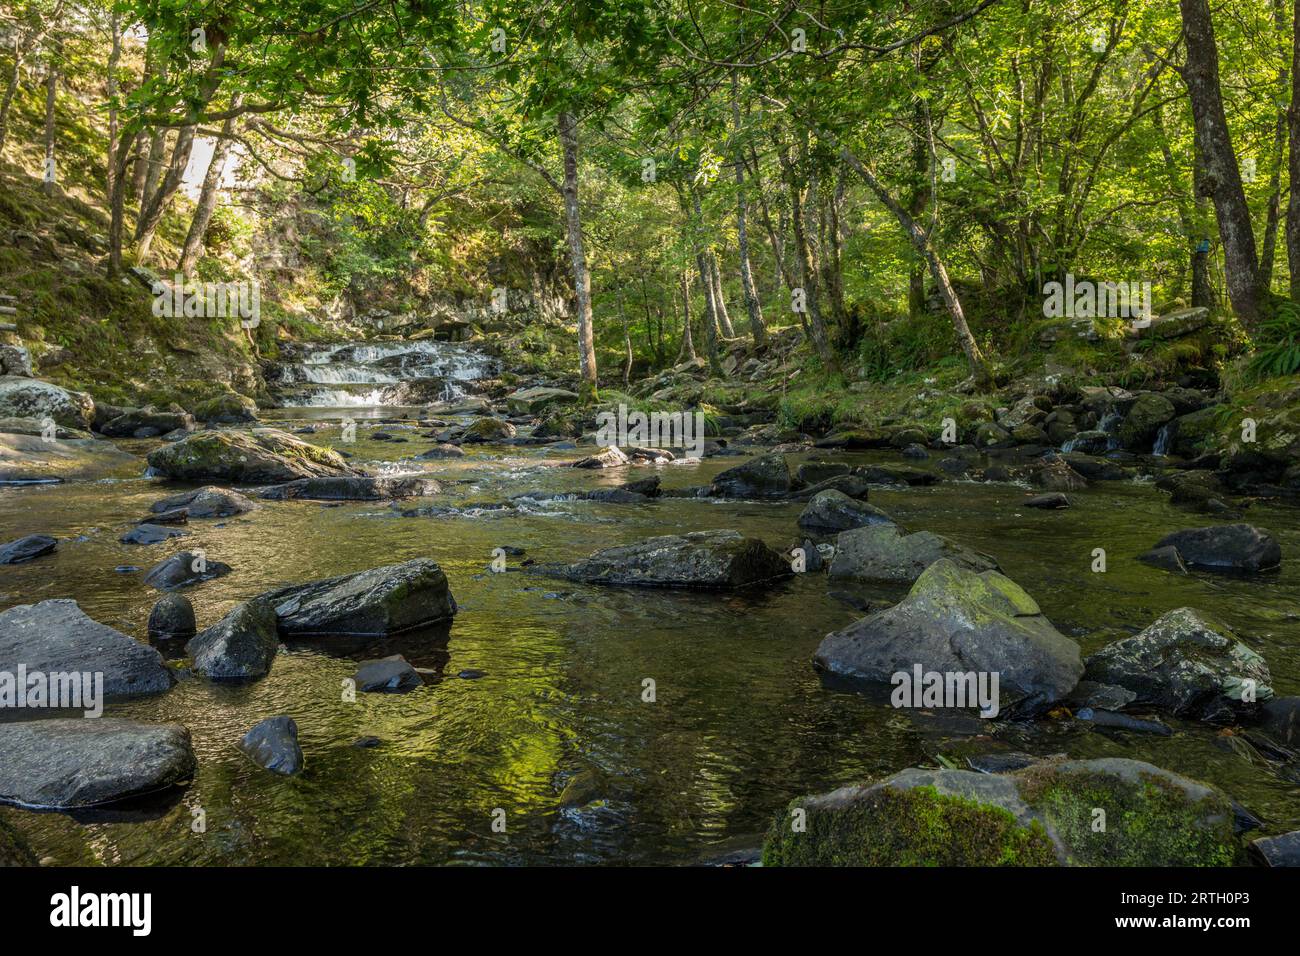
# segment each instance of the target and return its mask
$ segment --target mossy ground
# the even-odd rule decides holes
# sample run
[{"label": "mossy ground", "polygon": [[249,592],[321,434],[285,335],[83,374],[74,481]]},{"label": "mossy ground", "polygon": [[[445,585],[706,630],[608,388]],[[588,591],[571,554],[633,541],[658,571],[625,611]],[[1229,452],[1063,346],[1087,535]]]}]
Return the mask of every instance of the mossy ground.
[{"label": "mossy ground", "polygon": [[1053,866],[1058,862],[1052,842],[1041,825],[1021,826],[1009,811],[938,793],[932,786],[904,790],[882,787],[847,807],[828,812],[809,809],[806,815],[806,832],[794,832],[791,812],[803,806],[796,799],[773,823],[764,845],[762,861],[765,866]]}]

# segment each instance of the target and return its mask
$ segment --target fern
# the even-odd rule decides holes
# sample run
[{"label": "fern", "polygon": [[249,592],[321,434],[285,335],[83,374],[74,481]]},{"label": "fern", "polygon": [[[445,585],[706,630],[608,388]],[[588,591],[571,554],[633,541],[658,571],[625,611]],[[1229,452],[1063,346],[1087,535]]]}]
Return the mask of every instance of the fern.
[{"label": "fern", "polygon": [[1260,323],[1256,334],[1257,350],[1248,367],[1249,373],[1257,379],[1295,374],[1300,371],[1300,304],[1288,301],[1279,306],[1273,316]]}]

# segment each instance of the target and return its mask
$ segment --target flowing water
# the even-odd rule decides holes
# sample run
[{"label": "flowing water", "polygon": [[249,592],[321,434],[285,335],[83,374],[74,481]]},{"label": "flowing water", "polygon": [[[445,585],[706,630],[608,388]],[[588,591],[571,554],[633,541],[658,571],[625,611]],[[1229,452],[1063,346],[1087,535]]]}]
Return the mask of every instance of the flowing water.
[{"label": "flowing water", "polygon": [[[488,573],[494,549],[513,545],[540,562],[578,559],[600,548],[665,533],[732,527],[786,550],[796,538],[800,505],[667,499],[634,506],[569,500],[533,505],[523,511],[480,508],[530,490],[589,490],[653,473],[650,467],[599,473],[554,467],[583,453],[535,447],[477,447],[457,462],[396,462],[433,444],[414,427],[383,425],[409,443],[374,442],[369,425],[358,428],[354,461],[392,470],[425,470],[447,486],[435,503],[461,509],[450,517],[405,517],[385,503],[268,502],[253,513],[221,521],[190,521],[188,537],[147,548],[120,544],[117,537],[174,487],[136,476],[90,483],[0,488],[0,541],[39,531],[61,538],[56,555],[0,571],[0,607],[71,596],[95,619],[142,639],[157,592],[141,583],[142,571],[180,548],[201,548],[234,572],[189,589],[201,627],[267,588],[428,556],[442,564],[461,610],[451,627],[345,651],[310,645],[283,647],[267,679],[242,687],[185,679],[165,695],[108,706],[109,715],[184,723],[192,733],[200,770],[184,793],[76,815],[0,809],[22,827],[37,851],[59,863],[167,864],[682,863],[757,840],[787,800],[934,760],[938,753],[1001,750],[1137,757],[1220,786],[1278,832],[1300,827],[1300,781],[1210,728],[1176,722],[1172,739],[1101,730],[1066,719],[1025,725],[892,709],[885,698],[824,686],[809,662],[821,637],[860,616],[827,592],[841,586],[811,572],[751,594],[720,594],[587,587],[532,574],[513,556],[507,573]],[[989,553],[1086,652],[1141,629],[1167,610],[1187,604],[1218,616],[1269,661],[1277,694],[1300,694],[1300,511],[1258,502],[1248,519],[1278,537],[1285,557],[1280,573],[1251,579],[1169,574],[1134,559],[1171,529],[1206,523],[1175,509],[1148,482],[1096,483],[1064,511],[1023,508],[1028,488],[949,481],[929,487],[873,490],[871,500],[910,529],[929,529]],[[296,718],[307,763],[301,776],[282,778],[252,765],[233,745],[257,720],[282,712]],[[343,697],[342,684],[361,659],[391,652],[442,675],[410,694]],[[666,487],[703,484],[737,458],[656,466]],[[884,453],[817,453],[814,457],[857,463],[897,460]],[[338,424],[324,424],[312,441],[338,443]],[[1090,571],[1096,547],[1107,550],[1107,572]],[[896,599],[898,593],[858,587],[859,595]],[[384,742],[371,750],[351,745],[368,734]],[[655,681],[655,702],[642,700],[646,679]],[[497,810],[504,811],[505,833],[492,830]],[[325,409],[298,414],[328,420]],[[199,809],[207,828],[193,832]],[[123,443],[142,453],[150,442]]]}]

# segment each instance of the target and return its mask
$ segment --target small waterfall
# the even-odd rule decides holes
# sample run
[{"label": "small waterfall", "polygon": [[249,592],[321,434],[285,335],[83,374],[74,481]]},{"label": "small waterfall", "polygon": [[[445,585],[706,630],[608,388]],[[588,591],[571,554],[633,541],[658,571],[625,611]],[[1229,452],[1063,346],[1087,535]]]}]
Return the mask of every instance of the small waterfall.
[{"label": "small waterfall", "polygon": [[1120,447],[1118,436],[1119,427],[1123,420],[1123,416],[1117,412],[1112,411],[1105,415],[1098,424],[1098,429],[1108,435],[1107,450],[1113,450]]},{"label": "small waterfall", "polygon": [[1168,456],[1170,447],[1172,442],[1172,430],[1173,420],[1160,428],[1153,445],[1152,454],[1159,457],[1164,457]]},{"label": "small waterfall", "polygon": [[422,405],[431,400],[427,393],[414,392],[419,397],[411,404],[402,383],[436,380],[442,383],[440,399],[453,400],[464,396],[468,384],[495,374],[496,364],[491,357],[464,344],[425,340],[416,342],[357,343],[297,346],[290,360],[266,368],[266,379],[283,407],[340,407],[355,408],[381,406]]}]

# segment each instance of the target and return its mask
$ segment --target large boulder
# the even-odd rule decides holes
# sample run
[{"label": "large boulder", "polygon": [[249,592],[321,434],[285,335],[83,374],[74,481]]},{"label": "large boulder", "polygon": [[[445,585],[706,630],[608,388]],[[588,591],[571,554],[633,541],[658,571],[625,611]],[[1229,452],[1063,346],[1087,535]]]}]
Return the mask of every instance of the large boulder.
[{"label": "large boulder", "polygon": [[992,557],[966,548],[930,532],[920,531],[908,534],[893,524],[876,524],[843,532],[837,537],[836,552],[829,571],[830,577],[897,584],[910,584],[916,581],[929,566],[941,559],[947,559],[962,567],[975,571],[998,570],[998,565]]},{"label": "large boulder", "polygon": [[576,403],[580,397],[575,393],[564,389],[539,386],[517,390],[506,397],[507,408],[514,414],[538,415],[549,406],[562,404],[566,405]]},{"label": "large boulder", "polygon": [[1167,535],[1156,544],[1155,548],[1175,547],[1186,566],[1217,571],[1252,573],[1276,569],[1281,563],[1281,548],[1271,535],[1251,525],[1242,523],[1182,530]]},{"label": "large boulder", "polygon": [[261,483],[286,482],[309,477],[344,476],[360,474],[335,452],[302,441],[284,432],[266,428],[250,434],[231,431],[207,431],[194,434],[178,442],[164,445],[148,454],[150,471],[163,477],[186,480],[223,480],[238,483]]},{"label": "large boulder", "polygon": [[1207,621],[1198,611],[1184,607],[1166,613],[1134,637],[1114,642],[1087,658],[1086,678],[1101,683],[1122,686],[1137,694],[1136,703],[1188,718],[1229,724],[1258,713],[1260,703],[1273,697],[1270,672],[1263,658],[1235,637],[1226,627]]},{"label": "large boulder", "polygon": [[88,394],[64,389],[50,383],[23,376],[6,375],[0,377],[0,417],[14,417],[44,419],[49,418],[59,425],[88,431],[94,418],[94,401]]},{"label": "large boulder", "polygon": [[237,424],[257,421],[258,408],[254,400],[243,395],[233,392],[225,392],[199,402],[193,409],[193,417],[198,421],[211,424]]},{"label": "large boulder", "polygon": [[99,431],[107,437],[126,438],[142,438],[160,436],[176,430],[192,431],[195,426],[194,419],[187,413],[179,409],[158,409],[154,406],[150,405],[142,408],[131,410],[101,425]]},{"label": "large boulder", "polygon": [[22,563],[56,552],[58,541],[49,535],[33,534],[0,545],[0,565],[6,565]]},{"label": "large boulder", "polygon": [[206,486],[174,495],[153,503],[149,508],[152,513],[158,515],[164,514],[178,518],[223,518],[246,513],[260,507],[257,503],[238,492],[214,486]]},{"label": "large boulder", "polygon": [[258,497],[271,500],[292,500],[296,499],[354,501],[370,501],[436,495],[442,491],[440,484],[436,480],[410,475],[403,476],[306,478],[268,488],[262,491]]},{"label": "large boulder", "polygon": [[754,458],[726,470],[716,476],[710,487],[709,496],[731,498],[770,498],[783,496],[791,491],[792,479],[784,455],[773,453]]},{"label": "large boulder", "polygon": [[200,633],[186,644],[186,652],[192,658],[195,671],[212,680],[245,681],[266,676],[279,647],[276,613],[272,605],[264,600],[254,600],[239,605],[218,622]]},{"label": "large boulder", "polygon": [[864,501],[852,498],[840,491],[826,490],[814,495],[798,518],[799,527],[826,532],[838,532],[875,524],[891,524],[892,520],[886,513]]},{"label": "large boulder", "polygon": [[774,819],[763,848],[764,866],[1227,866],[1239,861],[1230,800],[1211,787],[1140,761],[1118,758],[1037,762],[1010,774],[988,774],[956,769],[909,769],[871,785],[845,787],[825,795],[795,799]]},{"label": "large boulder", "polygon": [[0,798],[33,808],[70,809],[90,807],[169,788],[193,777],[196,763],[188,730],[179,724],[151,724],[128,720],[103,717],[91,720],[75,718],[0,723]]},{"label": "large boulder", "polygon": [[792,567],[782,556],[758,539],[746,537],[731,529],[654,537],[635,543],[602,550],[575,564],[547,570],[571,580],[594,584],[717,590],[737,589],[768,582],[790,575]]},{"label": "large boulder", "polygon": [[103,675],[103,694],[106,700],[162,693],[171,688],[175,681],[157,651],[85,615],[74,600],[54,599],[31,605],[19,605],[0,612],[0,672],[15,673],[21,664],[29,673],[40,672],[50,678],[58,674],[90,672]]},{"label": "large boulder", "polygon": [[457,608],[444,573],[433,560],[421,558],[398,564],[274,590],[262,595],[275,609],[279,634],[286,638],[383,636],[449,620],[455,615]]},{"label": "large boulder", "polygon": [[1175,417],[1176,412],[1172,403],[1163,396],[1157,393],[1149,392],[1141,394],[1134,403],[1120,426],[1118,436],[1124,448],[1134,451],[1150,451],[1160,429]]},{"label": "large boulder", "polygon": [[1056,630],[1034,601],[1019,585],[994,570],[972,571],[944,558],[927,567],[904,600],[825,637],[813,657],[816,668],[837,676],[888,683],[897,672],[911,675],[918,664],[923,672],[998,674],[999,709],[1037,710],[1069,694],[1084,671],[1077,643]]}]

